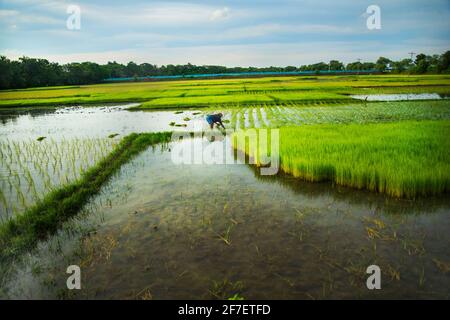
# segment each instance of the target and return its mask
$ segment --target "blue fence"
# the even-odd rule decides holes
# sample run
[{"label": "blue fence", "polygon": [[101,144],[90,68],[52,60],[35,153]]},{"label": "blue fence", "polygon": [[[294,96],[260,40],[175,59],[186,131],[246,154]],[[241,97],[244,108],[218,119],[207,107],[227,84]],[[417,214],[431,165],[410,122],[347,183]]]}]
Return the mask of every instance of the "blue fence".
[{"label": "blue fence", "polygon": [[285,76],[298,75],[315,75],[338,74],[366,74],[379,73],[379,70],[327,70],[325,71],[303,71],[281,72],[253,72],[231,73],[202,74],[179,75],[161,76],[128,77],[112,78],[103,79],[106,82],[135,81],[156,80],[185,79],[206,78],[236,77],[264,76],[280,76],[287,75]]}]

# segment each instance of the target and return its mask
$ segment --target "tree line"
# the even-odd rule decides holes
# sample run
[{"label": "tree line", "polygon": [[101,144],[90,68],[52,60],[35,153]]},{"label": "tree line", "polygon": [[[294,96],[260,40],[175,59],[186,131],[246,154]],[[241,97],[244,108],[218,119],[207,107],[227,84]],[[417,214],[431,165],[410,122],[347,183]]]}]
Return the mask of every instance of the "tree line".
[{"label": "tree line", "polygon": [[230,67],[209,65],[201,66],[193,65],[189,63],[185,65],[167,65],[159,66],[147,63],[138,64],[131,62],[125,65],[115,62],[109,62],[103,65],[91,62],[60,64],[43,59],[24,57],[15,60],[11,60],[4,56],[0,56],[0,89],[8,89],[65,85],[77,85],[98,83],[109,78],[135,78],[147,76],[162,76],[227,73],[259,72],[326,71],[330,70],[345,71],[352,71],[375,70],[383,72],[419,74],[430,73],[450,73],[450,50],[440,55],[431,55],[419,54],[413,59],[403,59],[399,61],[394,61],[381,56],[376,62],[352,62],[345,65],[340,61],[332,60],[328,63],[322,62],[310,65],[279,67],[266,67],[262,68],[252,67]]}]

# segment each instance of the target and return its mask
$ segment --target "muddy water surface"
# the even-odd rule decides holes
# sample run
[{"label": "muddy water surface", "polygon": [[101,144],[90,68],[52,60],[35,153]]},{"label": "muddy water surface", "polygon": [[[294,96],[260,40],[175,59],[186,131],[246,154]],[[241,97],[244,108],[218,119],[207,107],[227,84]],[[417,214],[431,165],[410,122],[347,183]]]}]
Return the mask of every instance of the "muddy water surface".
[{"label": "muddy water surface", "polygon": [[[247,165],[174,165],[171,159],[172,144],[163,150],[151,148],[122,168],[121,172],[93,202],[91,216],[102,217],[100,223],[90,235],[82,238],[80,243],[69,242],[73,252],[62,261],[40,275],[45,279],[38,285],[48,287],[47,297],[106,299],[114,298],[139,299],[180,299],[227,298],[237,294],[248,299],[401,298],[448,298],[450,285],[449,269],[450,219],[450,202],[444,198],[415,202],[395,200],[381,195],[323,184],[304,183],[288,176],[260,176],[259,171]],[[65,289],[65,269],[69,263],[81,265],[83,290],[68,293]],[[382,289],[370,291],[366,286],[366,268],[373,264],[379,265],[382,273]],[[37,260],[37,265],[48,259],[48,255]]]}]

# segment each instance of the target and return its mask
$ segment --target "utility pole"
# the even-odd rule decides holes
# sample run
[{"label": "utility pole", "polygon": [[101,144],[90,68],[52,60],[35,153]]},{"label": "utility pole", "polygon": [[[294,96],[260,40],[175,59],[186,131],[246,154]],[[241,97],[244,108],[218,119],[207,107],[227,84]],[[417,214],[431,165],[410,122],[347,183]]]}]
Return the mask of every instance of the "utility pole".
[{"label": "utility pole", "polygon": [[357,75],[358,74],[359,76],[359,72],[361,68],[361,60],[359,57],[357,60],[359,64],[358,69]]}]

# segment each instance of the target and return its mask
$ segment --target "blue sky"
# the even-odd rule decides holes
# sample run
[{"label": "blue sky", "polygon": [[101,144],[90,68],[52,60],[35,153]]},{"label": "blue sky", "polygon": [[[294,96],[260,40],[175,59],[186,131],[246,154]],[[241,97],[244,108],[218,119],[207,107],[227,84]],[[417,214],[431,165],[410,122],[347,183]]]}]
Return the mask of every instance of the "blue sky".
[{"label": "blue sky", "polygon": [[[163,64],[211,64],[233,66],[279,66],[308,64],[333,59],[349,62],[360,58],[367,61],[374,60],[381,55],[396,59],[408,57],[408,52],[441,53],[450,49],[450,0],[381,0],[304,0],[156,1],[74,0],[70,1],[20,0],[0,0],[0,53],[14,59],[23,55],[46,58],[56,62],[91,61],[102,63],[109,61]],[[375,4],[381,8],[381,30],[369,30],[366,25],[366,7]],[[72,3],[81,8],[81,30],[70,30],[66,29],[67,8]]]}]

